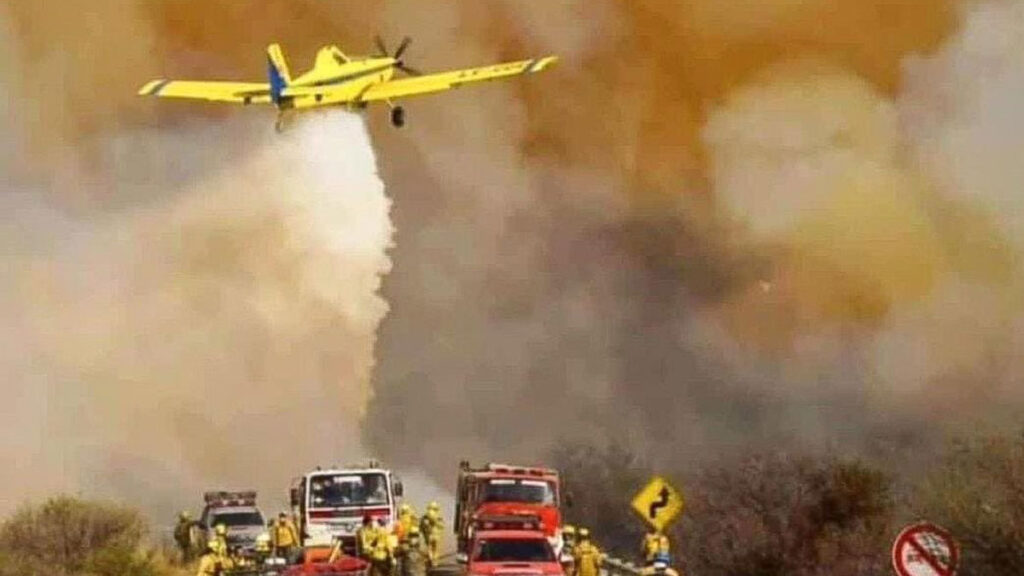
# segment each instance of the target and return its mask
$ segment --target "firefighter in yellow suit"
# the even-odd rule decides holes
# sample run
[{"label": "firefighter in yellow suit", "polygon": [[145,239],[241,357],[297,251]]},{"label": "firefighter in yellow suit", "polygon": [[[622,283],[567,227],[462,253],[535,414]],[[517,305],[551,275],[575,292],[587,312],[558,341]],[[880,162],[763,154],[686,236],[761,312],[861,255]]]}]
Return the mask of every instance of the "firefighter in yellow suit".
[{"label": "firefighter in yellow suit", "polygon": [[356,556],[370,562],[372,553],[378,537],[378,531],[371,515],[364,515],[362,525],[356,532]]},{"label": "firefighter in yellow suit", "polygon": [[645,535],[642,547],[643,556],[645,565],[649,565],[653,564],[659,555],[669,555],[671,551],[668,537],[659,531],[654,531]]},{"label": "firefighter in yellow suit", "polygon": [[590,539],[590,531],[586,528],[580,528],[577,532],[577,543],[575,547],[574,560],[575,569],[574,572],[575,576],[600,576],[604,556],[597,546],[592,543]]},{"label": "firefighter in yellow suit", "polygon": [[210,539],[207,545],[205,553],[200,558],[197,576],[219,576],[223,570],[224,566],[220,555],[217,550],[218,546],[216,539]]},{"label": "firefighter in yellow suit", "polygon": [[420,522],[420,531],[425,541],[427,552],[428,567],[434,567],[439,563],[440,554],[441,540],[444,526],[444,522],[440,510],[440,505],[436,502],[430,502],[425,513]]}]

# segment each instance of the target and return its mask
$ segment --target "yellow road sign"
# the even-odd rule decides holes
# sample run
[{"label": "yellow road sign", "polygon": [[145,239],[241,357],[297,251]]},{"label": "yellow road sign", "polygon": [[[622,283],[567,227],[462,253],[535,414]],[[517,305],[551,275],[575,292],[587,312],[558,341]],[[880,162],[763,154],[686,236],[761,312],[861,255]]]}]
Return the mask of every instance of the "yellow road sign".
[{"label": "yellow road sign", "polygon": [[650,525],[656,530],[662,531],[683,512],[685,501],[681,492],[677,490],[662,477],[654,477],[634,498],[632,502],[633,509]]}]

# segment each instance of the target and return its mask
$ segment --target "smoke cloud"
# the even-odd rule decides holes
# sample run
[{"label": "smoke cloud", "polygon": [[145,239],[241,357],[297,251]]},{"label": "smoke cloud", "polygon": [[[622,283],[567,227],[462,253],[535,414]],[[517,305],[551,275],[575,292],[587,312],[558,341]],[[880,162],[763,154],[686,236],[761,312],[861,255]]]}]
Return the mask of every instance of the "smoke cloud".
[{"label": "smoke cloud", "polygon": [[[1,292],[12,322],[4,377],[18,414],[3,450],[32,460],[13,495],[47,488],[34,477],[104,490],[164,491],[168,503],[213,483],[251,479],[275,493],[315,455],[357,452],[360,432],[377,457],[447,483],[459,458],[541,460],[552,445],[571,440],[623,440],[661,465],[685,468],[761,445],[868,452],[887,442],[922,444],[981,421],[1000,427],[1019,406],[1022,351],[1019,174],[1022,3],[862,0],[617,2],[476,0],[430,7],[406,0],[385,3],[113,1],[89,8],[91,19],[109,26],[81,26],[83,14],[18,0],[9,4],[10,129],[4,136],[11,220],[4,230],[13,275]],[[152,76],[260,78],[265,44],[280,40],[296,70],[328,41],[358,55],[378,31],[390,39],[411,34],[410,64],[428,70],[555,53],[563,58],[552,72],[406,103],[411,125],[396,135],[375,110],[367,115],[397,226],[394,265],[381,290],[391,310],[374,338],[386,306],[374,293],[388,266],[388,209],[361,124],[346,115],[313,117],[282,141],[265,133],[267,118],[249,110],[140,104],[133,91]],[[229,412],[213,408],[243,394],[248,402]],[[286,440],[272,430],[280,420],[292,424]],[[124,418],[122,404],[144,417]],[[139,480],[174,475],[166,484]]]},{"label": "smoke cloud", "polygon": [[[489,131],[462,108],[438,103],[412,128],[422,167],[435,181],[418,181],[415,198],[402,193],[401,172],[409,161],[385,160],[385,174],[395,177],[396,215],[402,235],[385,291],[396,312],[384,324],[370,438],[395,458],[420,462],[444,479],[459,458],[542,460],[550,446],[575,439],[624,441],[664,466],[689,469],[704,460],[768,446],[878,454],[900,447],[926,445],[967,426],[1011,426],[1020,372],[1017,235],[997,215],[1013,195],[981,198],[941,172],[962,167],[1012,187],[1015,167],[994,165],[988,150],[1017,156],[1012,134],[962,124],[1016,122],[1016,111],[971,113],[979,99],[1013,101],[1019,3],[1004,3],[740,2],[668,1],[638,4],[560,2],[539,23],[530,9],[463,10],[449,42],[461,51],[488,51],[500,57],[513,48],[541,46],[573,56],[542,82],[507,87],[508,101],[485,101]],[[588,40],[556,34],[593,12]],[[417,197],[429,186],[429,205]]]},{"label": "smoke cloud", "polygon": [[[259,488],[268,507],[284,503],[288,479],[311,467],[365,456],[358,427],[369,398],[377,327],[389,308],[377,292],[391,264],[386,252],[391,243],[390,207],[362,119],[342,112],[315,115],[297,122],[285,135],[274,134],[271,115],[214,119],[148,118],[139,109],[105,102],[102,81],[110,73],[126,74],[145,55],[145,44],[93,78],[84,69],[64,77],[70,95],[53,90],[33,99],[35,83],[57,82],[58,71],[116,49],[85,38],[83,51],[58,62],[38,54],[32,20],[49,34],[62,28],[57,15],[33,2],[13,6],[10,23],[22,41],[3,44],[21,48],[13,72],[4,68],[3,88],[12,94],[9,130],[4,130],[5,160],[16,158],[3,185],[4,280],[0,283],[0,305],[5,317],[2,388],[10,410],[0,444],[16,472],[4,476],[2,510],[56,490],[125,499],[161,516],[197,504],[202,489]],[[138,13],[141,2],[95,8],[94,19],[115,24],[109,40],[120,48],[152,31]],[[56,117],[23,114],[53,109]],[[117,35],[123,17],[125,40]],[[79,27],[65,41],[74,44]],[[148,79],[132,74],[133,84]]]}]

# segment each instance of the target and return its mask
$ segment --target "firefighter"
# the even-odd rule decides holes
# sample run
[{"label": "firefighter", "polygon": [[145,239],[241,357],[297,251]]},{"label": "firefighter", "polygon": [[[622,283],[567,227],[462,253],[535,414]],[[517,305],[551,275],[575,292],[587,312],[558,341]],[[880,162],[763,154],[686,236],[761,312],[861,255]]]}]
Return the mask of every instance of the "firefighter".
[{"label": "firefighter", "polygon": [[399,545],[398,558],[399,576],[426,576],[429,563],[429,553],[424,545],[419,527],[415,525],[411,526],[404,542]]},{"label": "firefighter", "polygon": [[574,576],[600,576],[603,559],[603,555],[596,545],[590,541],[590,531],[586,528],[581,528],[577,530],[578,540],[575,550],[574,561],[575,565],[574,572]]},{"label": "firefighter", "polygon": [[221,557],[217,551],[219,544],[217,540],[211,538],[208,542],[204,554],[200,557],[197,576],[220,576],[224,568]]},{"label": "firefighter", "polygon": [[659,552],[650,565],[644,568],[641,572],[641,576],[680,576],[680,573],[670,566],[671,558],[667,552]]},{"label": "firefighter", "polygon": [[194,550],[193,543],[193,529],[196,524],[192,519],[190,513],[186,511],[182,511],[179,516],[179,519],[173,533],[174,539],[180,549],[182,558],[182,564],[189,564],[193,559]]},{"label": "firefighter", "polygon": [[563,541],[562,558],[566,576],[574,576],[575,568],[575,551],[577,543],[577,532],[575,526],[571,525],[564,525],[562,532]]},{"label": "firefighter", "polygon": [[370,563],[369,576],[393,576],[395,563],[394,562],[394,549],[397,542],[397,537],[387,531],[384,525],[384,518],[379,519],[379,526],[372,528],[372,540],[369,545],[369,555],[368,559]]},{"label": "firefighter", "polygon": [[272,557],[272,536],[268,533],[262,533],[256,537],[254,548],[258,564],[266,564],[268,558]]},{"label": "firefighter", "polygon": [[214,539],[216,543],[214,550],[221,558],[223,560],[228,559],[227,530],[225,524],[217,524],[215,527],[215,534]]},{"label": "firefighter", "polygon": [[389,576],[397,576],[397,555],[399,543],[399,537],[393,532],[389,532],[386,528],[385,518],[381,517],[378,520],[378,546],[382,547],[384,551],[384,563],[381,574]]},{"label": "firefighter", "polygon": [[[378,536],[376,527],[371,516],[367,514],[363,518],[362,526],[356,531],[356,555],[365,560],[370,561]],[[340,547],[340,540],[338,545]]]},{"label": "firefighter", "polygon": [[562,532],[563,542],[563,551],[569,555],[573,555],[577,540],[577,532],[575,526],[566,524],[563,528]]},{"label": "firefighter", "polygon": [[274,556],[284,558],[288,564],[293,564],[296,560],[297,553],[300,547],[300,541],[297,528],[285,512],[281,512],[273,524],[270,531],[273,554]]},{"label": "firefighter", "polygon": [[428,556],[428,566],[432,568],[438,564],[440,556],[441,537],[443,532],[444,522],[440,510],[440,505],[436,502],[432,502],[428,504],[426,512],[422,518],[420,524],[420,531],[425,542]]},{"label": "firefighter", "polygon": [[411,505],[403,503],[400,508],[397,522],[395,523],[393,531],[398,538],[399,542],[403,542],[407,536],[412,526],[417,524],[417,520],[415,512]]},{"label": "firefighter", "polygon": [[652,565],[659,555],[666,555],[670,554],[670,545],[668,537],[659,531],[656,530],[645,535],[642,545],[642,555],[644,559],[645,565]]}]

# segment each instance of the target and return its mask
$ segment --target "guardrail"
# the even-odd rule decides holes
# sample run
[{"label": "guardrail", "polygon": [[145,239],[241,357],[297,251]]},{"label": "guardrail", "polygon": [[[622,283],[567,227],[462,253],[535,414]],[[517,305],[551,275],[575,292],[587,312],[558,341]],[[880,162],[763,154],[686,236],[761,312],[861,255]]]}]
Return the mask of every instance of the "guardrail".
[{"label": "guardrail", "polygon": [[603,564],[603,572],[610,576],[640,576],[643,568],[630,561],[625,561],[617,558],[609,557],[605,557]]}]

